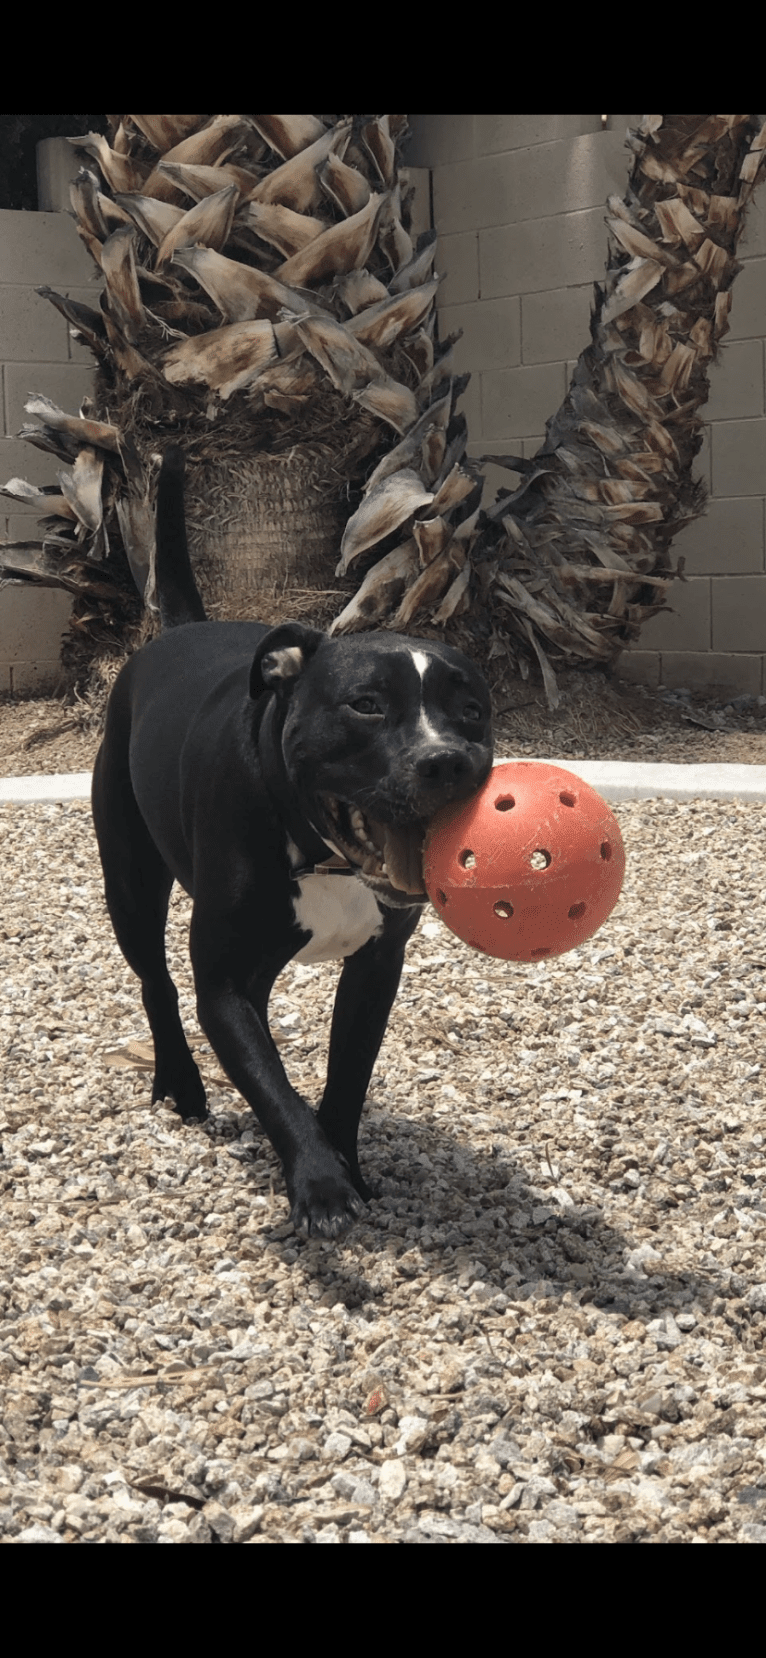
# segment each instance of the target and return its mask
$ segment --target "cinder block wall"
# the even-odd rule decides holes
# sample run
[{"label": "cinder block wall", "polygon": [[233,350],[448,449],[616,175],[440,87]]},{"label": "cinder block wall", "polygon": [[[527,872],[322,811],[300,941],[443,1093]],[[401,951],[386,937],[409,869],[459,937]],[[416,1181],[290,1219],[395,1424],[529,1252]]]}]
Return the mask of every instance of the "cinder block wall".
[{"label": "cinder block wall", "polygon": [[[29,212],[2,210],[0,214],[0,483],[18,475],[38,485],[55,483],[57,464],[53,458],[15,436],[25,419],[24,404],[30,392],[40,392],[73,413],[92,384],[92,358],[86,349],[71,340],[66,322],[34,289],[44,284],[93,305],[98,289],[91,276],[95,268],[77,234],[72,218],[62,212]],[[60,642],[72,603],[62,591],[13,583],[0,587],[0,693],[33,693],[52,689],[60,675]],[[0,532],[5,540],[31,540],[37,537],[37,510],[0,495]]]},{"label": "cinder block wall", "polygon": [[[468,419],[472,453],[533,454],[542,442],[545,422],[561,403],[573,365],[587,341],[593,281],[603,277],[607,254],[606,195],[625,189],[629,164],[624,133],[640,116],[610,115],[603,130],[601,115],[425,115],[412,117],[411,166],[430,170],[434,225],[439,233],[438,271],[445,273],[439,296],[441,335],[463,328],[456,354],[458,370],[471,370],[472,380],[461,405]],[[743,694],[766,693],[766,564],[765,560],[766,430],[765,375],[766,317],[766,186],[761,186],[750,209],[740,254],[745,266],[734,284],[730,331],[712,373],[704,443],[696,466],[711,491],[707,515],[676,538],[674,551],[685,556],[687,581],[669,589],[671,610],[647,623],[638,646],[622,654],[619,673],[654,685],[707,687]],[[513,487],[517,474],[489,468],[488,495],[493,500],[498,483]]]}]

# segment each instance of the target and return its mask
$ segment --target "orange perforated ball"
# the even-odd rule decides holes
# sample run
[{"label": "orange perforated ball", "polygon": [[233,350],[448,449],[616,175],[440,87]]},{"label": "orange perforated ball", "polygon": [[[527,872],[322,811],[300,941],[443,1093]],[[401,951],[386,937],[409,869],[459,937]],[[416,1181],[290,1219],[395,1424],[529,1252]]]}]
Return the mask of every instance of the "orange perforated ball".
[{"label": "orange perforated ball", "polygon": [[574,774],[546,762],[516,761],[496,765],[482,789],[467,801],[440,810],[429,826],[424,849],[424,877],[429,898],[448,927],[473,948],[503,959],[531,961],[562,954],[589,939],[610,915],[620,895],[625,867],[624,848],[618,822],[604,799]]}]

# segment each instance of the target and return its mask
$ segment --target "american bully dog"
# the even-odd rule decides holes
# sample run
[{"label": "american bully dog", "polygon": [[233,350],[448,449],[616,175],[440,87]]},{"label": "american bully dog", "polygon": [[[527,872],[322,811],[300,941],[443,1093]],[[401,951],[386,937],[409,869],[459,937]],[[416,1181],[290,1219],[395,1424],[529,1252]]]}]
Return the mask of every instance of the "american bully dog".
[{"label": "american bully dog", "polygon": [[[209,622],[194,582],[185,536],[182,453],[171,448],[163,460],[158,487],[156,582],[163,632],[126,662],[113,688],[93,780],[92,803],[110,917],[122,952],[139,979],[156,1052],[152,1100],[171,1097],[184,1122],[207,1116],[204,1086],[180,1024],[177,993],[166,964],[164,937],[170,890],[177,880],[193,900],[190,946],[200,1024],[226,1073],[254,1111],[283,1164],[294,1226],[303,1235],[338,1237],[373,1195],[360,1172],[356,1138],[365,1095],[398,986],[406,946],[425,902],[421,863],[424,830],[439,807],[472,794],[488,777],[492,761],[490,697],[483,675],[463,654],[445,644],[378,632],[336,638],[296,622],[269,628],[254,622]],[[268,1026],[268,1001],[275,979],[289,961],[310,962],[343,959],[333,1013],[326,1084],[317,1112],[290,1085]]]}]

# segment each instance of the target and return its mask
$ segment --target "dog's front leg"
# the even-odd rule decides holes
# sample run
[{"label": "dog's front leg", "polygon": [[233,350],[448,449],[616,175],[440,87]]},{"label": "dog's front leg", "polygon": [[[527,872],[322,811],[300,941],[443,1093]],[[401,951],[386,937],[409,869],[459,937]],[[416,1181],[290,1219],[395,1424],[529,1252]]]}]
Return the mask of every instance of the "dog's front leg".
[{"label": "dog's front leg", "polygon": [[257,1116],[283,1164],[294,1227],[305,1236],[314,1235],[330,1238],[339,1236],[363,1210],[363,1203],[339,1157],[313,1112],[289,1083],[269,1030],[266,1015],[270,983],[260,981],[254,993],[252,980],[217,967],[217,951],[208,949],[193,922],[190,942],[200,1024],[228,1076]]},{"label": "dog's front leg", "polygon": [[418,908],[388,912],[382,935],[370,941],[345,962],[338,986],[332,1022],[327,1079],[318,1120],[347,1163],[357,1192],[366,1200],[375,1195],[364,1180],[359,1167],[357,1148],[358,1128],[366,1093],[400,981],[406,944],[418,921]]}]

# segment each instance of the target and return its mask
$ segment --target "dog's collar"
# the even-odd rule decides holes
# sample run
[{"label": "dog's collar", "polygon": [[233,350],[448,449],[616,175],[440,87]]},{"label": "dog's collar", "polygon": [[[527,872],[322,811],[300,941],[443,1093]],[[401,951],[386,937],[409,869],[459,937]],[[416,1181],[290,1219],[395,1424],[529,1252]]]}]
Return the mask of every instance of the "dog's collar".
[{"label": "dog's collar", "polygon": [[281,815],[288,833],[302,860],[298,867],[291,870],[292,877],[297,880],[310,874],[329,875],[354,875],[359,873],[350,862],[339,854],[328,850],[328,845],[305,817],[287,771],[276,715],[276,697],[271,695],[259,727],[258,743],[263,779],[269,796]]}]

